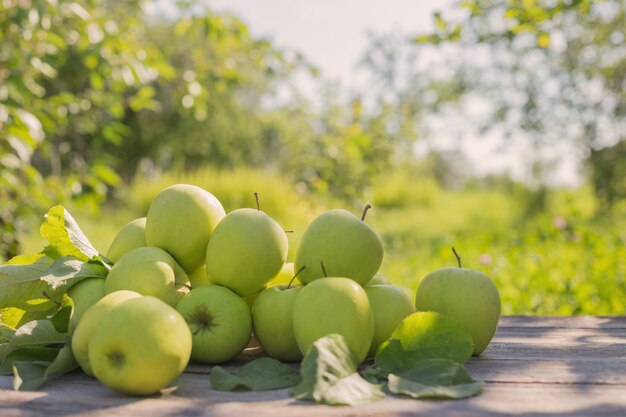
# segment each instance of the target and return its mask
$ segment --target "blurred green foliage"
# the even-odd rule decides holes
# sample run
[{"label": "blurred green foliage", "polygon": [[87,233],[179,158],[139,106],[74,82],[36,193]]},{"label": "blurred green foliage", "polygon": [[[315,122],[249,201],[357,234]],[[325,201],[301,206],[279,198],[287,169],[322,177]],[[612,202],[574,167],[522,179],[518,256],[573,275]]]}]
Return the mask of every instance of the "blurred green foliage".
[{"label": "blurred green foliage", "polygon": [[[146,14],[146,2],[113,2],[101,0],[4,0],[0,6],[0,259],[42,247],[32,232],[48,207],[64,201],[98,248],[104,251],[120,227],[145,213],[153,197],[166,186],[180,182],[196,184],[214,193],[228,210],[254,205],[253,192],[259,192],[261,208],[280,222],[289,233],[290,255],[307,224],[325,209],[343,206],[359,214],[367,201],[375,205],[366,218],[384,238],[386,253],[382,271],[394,282],[414,290],[427,271],[455,262],[448,249],[455,244],[468,267],[482,269],[494,278],[502,292],[504,313],[623,314],[626,303],[626,235],[624,127],[626,104],[624,97],[624,2],[558,1],[464,1],[456,4],[466,12],[454,23],[439,13],[434,16],[436,31],[409,42],[396,36],[372,37],[361,63],[372,79],[365,91],[354,91],[346,98],[338,85],[325,82],[316,103],[302,97],[295,80],[299,77],[317,77],[317,69],[303,57],[250,34],[246,25],[234,16],[215,12],[198,2],[177,2],[175,14],[165,17]],[[416,161],[414,150],[427,117],[459,103],[473,93],[491,102],[483,129],[503,128],[503,137],[521,130],[532,137],[534,146],[551,146],[564,139],[578,144],[587,157],[591,184],[578,190],[556,190],[545,187],[549,170],[537,164],[536,184],[519,184],[504,175],[473,179],[460,152],[431,152],[424,160]],[[443,48],[455,42],[463,51],[441,71],[428,72],[419,66],[421,46]]]}]

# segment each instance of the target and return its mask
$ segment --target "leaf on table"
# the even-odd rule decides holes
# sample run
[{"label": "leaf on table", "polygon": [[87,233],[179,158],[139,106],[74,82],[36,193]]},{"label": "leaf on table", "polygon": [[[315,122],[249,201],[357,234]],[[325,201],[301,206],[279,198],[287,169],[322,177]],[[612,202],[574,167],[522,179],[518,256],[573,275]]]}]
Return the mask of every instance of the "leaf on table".
[{"label": "leaf on table", "polygon": [[460,363],[464,363],[471,357],[473,349],[473,342],[471,336],[460,322],[434,312],[416,312],[405,318],[392,334],[390,338],[381,345],[376,353],[375,364],[387,373],[397,373],[403,370],[413,367],[415,363],[424,359],[442,358],[451,360]]},{"label": "leaf on table", "polygon": [[336,334],[332,334],[317,340],[302,362],[300,372],[302,380],[298,385],[290,389],[290,394],[299,400],[307,400],[330,405],[356,405],[365,404],[382,398],[384,394],[380,386],[371,383],[362,378],[357,372],[358,361],[350,350],[343,336]]},{"label": "leaf on table", "polygon": [[210,377],[212,388],[216,390],[225,391],[231,391],[239,389],[258,391],[262,391],[278,389],[294,386],[300,382],[300,376],[297,371],[275,359],[265,357],[257,359],[244,365],[241,369],[234,374],[229,373],[219,366],[215,366],[212,370]]},{"label": "leaf on table", "polygon": [[83,261],[87,261],[95,257],[99,257],[99,253],[94,247],[80,228],[71,214],[60,204],[51,208],[45,216],[45,219],[40,229],[41,236],[49,242],[49,245],[44,248],[44,253],[53,258],[57,258],[65,256],[71,256]]},{"label": "leaf on table", "polygon": [[64,347],[59,350],[55,358],[52,362],[38,361],[13,361],[13,368],[14,378],[13,385],[13,389],[24,391],[37,390],[48,378],[64,374],[77,368],[78,366],[71,349],[68,336],[67,342]]},{"label": "leaf on table", "polygon": [[446,359],[426,359],[419,362],[414,363],[412,367],[398,374],[389,374],[388,379],[388,388],[391,393],[408,396],[415,398],[460,399],[477,395],[483,390],[484,382],[473,380],[462,365]]}]

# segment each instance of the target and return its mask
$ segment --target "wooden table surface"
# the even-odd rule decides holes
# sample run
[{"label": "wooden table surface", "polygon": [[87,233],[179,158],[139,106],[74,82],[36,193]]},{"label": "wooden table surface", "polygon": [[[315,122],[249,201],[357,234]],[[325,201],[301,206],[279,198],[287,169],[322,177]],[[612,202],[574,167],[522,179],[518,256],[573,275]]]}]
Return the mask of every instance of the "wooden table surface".
[{"label": "wooden table surface", "polygon": [[218,392],[210,389],[209,366],[191,365],[172,387],[155,396],[143,398],[129,397],[115,393],[78,371],[50,380],[38,392],[16,392],[12,390],[12,377],[0,377],[0,417],[15,416],[141,416],[230,416],[237,417],[260,416],[316,416],[485,416],[508,415],[540,416],[545,415],[570,416],[626,416],[626,317],[557,317],[509,316],[501,319],[497,334],[484,354],[469,361],[467,367],[474,379],[487,381],[483,394],[466,400],[417,400],[387,396],[383,400],[359,407],[332,407],[294,401],[285,390],[262,392]]}]

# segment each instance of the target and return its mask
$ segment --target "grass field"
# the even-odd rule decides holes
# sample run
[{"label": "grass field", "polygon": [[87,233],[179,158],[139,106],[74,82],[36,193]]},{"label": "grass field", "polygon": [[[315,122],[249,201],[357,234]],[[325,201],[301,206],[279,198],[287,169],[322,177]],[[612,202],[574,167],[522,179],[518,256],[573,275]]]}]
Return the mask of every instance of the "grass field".
[{"label": "grass field", "polygon": [[[103,207],[97,216],[89,215],[76,207],[69,208],[87,235],[98,249],[105,252],[118,229],[132,219],[145,215],[151,200],[160,190],[171,184],[181,182],[196,184],[210,191],[220,199],[228,211],[241,207],[254,207],[254,190],[261,195],[261,208],[294,234],[289,234],[291,261],[296,243],[310,221],[326,209],[344,207],[359,215],[365,202],[373,202],[374,208],[368,212],[367,221],[381,235],[386,254],[380,271],[396,284],[415,290],[425,274],[439,267],[456,265],[450,249],[453,244],[462,255],[464,266],[481,270],[493,278],[501,292],[504,314],[626,314],[626,210],[618,208],[611,216],[596,216],[593,194],[586,188],[575,190],[555,190],[549,193],[547,209],[533,215],[528,215],[528,195],[516,192],[492,191],[449,191],[440,189],[431,179],[395,176],[388,181],[379,181],[361,202],[349,204],[326,197],[298,193],[296,186],[277,175],[243,170],[227,173],[206,170],[192,174],[170,174],[154,181],[141,180],[121,191],[115,200]],[[34,234],[25,237],[24,251],[38,251],[44,243]]]}]

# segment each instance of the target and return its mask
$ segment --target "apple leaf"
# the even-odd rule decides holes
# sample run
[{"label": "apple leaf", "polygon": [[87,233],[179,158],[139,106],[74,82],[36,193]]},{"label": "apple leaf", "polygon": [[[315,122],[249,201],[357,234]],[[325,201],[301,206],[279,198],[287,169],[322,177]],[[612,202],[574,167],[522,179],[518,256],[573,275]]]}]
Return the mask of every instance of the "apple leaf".
[{"label": "apple leaf", "polygon": [[44,347],[50,345],[61,344],[66,343],[67,334],[57,331],[50,320],[36,320],[27,323],[17,329],[4,350],[3,354],[0,358],[0,362],[4,362],[9,354],[18,349],[29,347]]},{"label": "apple leaf", "polygon": [[49,242],[49,245],[44,248],[44,253],[55,259],[60,257],[69,256],[79,259],[83,261],[87,261],[95,257],[99,257],[99,253],[94,247],[80,228],[71,214],[62,206],[62,205],[58,205],[51,208],[45,216],[45,219],[40,229],[41,236]]},{"label": "apple leaf", "polygon": [[55,358],[51,362],[43,361],[13,361],[13,368],[14,378],[13,385],[14,389],[25,391],[38,389],[48,378],[66,373],[76,369],[78,365],[74,357],[71,349],[69,336],[67,336],[66,343],[58,352]]},{"label": "apple leaf", "polygon": [[297,371],[275,359],[265,357],[257,359],[244,365],[239,371],[234,374],[228,372],[219,366],[215,366],[212,370],[210,377],[212,388],[221,391],[232,391],[241,389],[245,390],[260,391],[279,389],[294,386],[300,382],[300,377]]},{"label": "apple leaf", "polygon": [[390,374],[388,378],[388,388],[391,393],[409,396],[413,398],[459,399],[477,395],[483,390],[484,382],[477,382],[473,380],[462,365],[446,359],[426,359],[415,363],[411,368],[397,374]]},{"label": "apple leaf", "polygon": [[42,299],[42,292],[47,288],[47,283],[42,281],[41,278],[55,261],[47,256],[43,256],[36,259],[32,264],[12,264],[10,263],[0,266],[0,308],[13,307],[19,307],[23,309],[25,301],[30,300]]},{"label": "apple leaf", "polygon": [[0,375],[9,375],[13,374],[13,362],[18,361],[22,362],[26,361],[31,362],[49,362],[53,361],[59,352],[59,348],[39,347],[27,347],[25,348],[17,349],[8,354],[5,359],[0,365]]},{"label": "apple leaf", "polygon": [[332,334],[317,340],[302,362],[300,372],[302,380],[298,385],[290,389],[290,395],[299,400],[307,400],[330,405],[347,405],[351,406],[365,404],[382,398],[384,394],[380,386],[369,382],[362,378],[357,372],[358,361],[350,350],[343,336],[336,334]]},{"label": "apple leaf", "polygon": [[392,334],[390,338],[381,345],[376,353],[375,360],[377,366],[387,373],[397,373],[413,367],[415,363],[424,359],[444,358],[460,363],[464,363],[471,357],[473,349],[472,337],[465,329],[461,323],[437,313],[431,312],[416,312],[405,318]]}]

